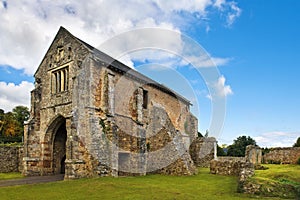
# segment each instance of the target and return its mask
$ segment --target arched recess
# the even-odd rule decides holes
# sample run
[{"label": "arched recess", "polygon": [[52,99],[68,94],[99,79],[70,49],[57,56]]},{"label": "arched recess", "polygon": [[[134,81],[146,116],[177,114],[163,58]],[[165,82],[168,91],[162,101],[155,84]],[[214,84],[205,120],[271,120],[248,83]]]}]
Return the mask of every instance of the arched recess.
[{"label": "arched recess", "polygon": [[65,168],[66,150],[67,130],[66,129],[66,120],[63,116],[59,115],[53,120],[52,121],[48,127],[44,140],[44,150],[43,163],[44,171],[49,173],[52,174],[58,174],[63,173],[65,172]]}]

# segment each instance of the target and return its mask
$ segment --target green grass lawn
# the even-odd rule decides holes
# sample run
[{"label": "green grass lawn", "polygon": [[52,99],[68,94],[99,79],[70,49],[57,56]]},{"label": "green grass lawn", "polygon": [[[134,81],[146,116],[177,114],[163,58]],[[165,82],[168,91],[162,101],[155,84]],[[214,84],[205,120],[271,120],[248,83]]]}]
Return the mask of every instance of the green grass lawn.
[{"label": "green grass lawn", "polygon": [[209,169],[205,168],[199,169],[199,174],[195,176],[180,177],[170,176],[154,175],[135,177],[125,177],[115,178],[111,177],[65,181],[42,184],[16,186],[0,188],[0,200],[11,199],[80,199],[159,199],[195,199],[216,200],[220,199],[224,200],[253,199],[257,198],[261,200],[268,199],[279,199],[277,198],[263,198],[237,193],[237,177],[215,175],[209,174]]},{"label": "green grass lawn", "polygon": [[300,184],[300,165],[281,165],[270,164],[266,165],[262,165],[269,168],[268,170],[259,170],[255,171],[255,177],[258,179],[278,180],[282,180],[284,179],[289,180],[293,182],[296,182]]},{"label": "green grass lawn", "polygon": [[16,173],[0,173],[0,180],[4,180],[13,179],[23,178],[23,177],[20,173],[14,172]]},{"label": "green grass lawn", "polygon": [[266,196],[275,196],[285,198],[300,199],[300,165],[278,165],[272,164],[268,165],[262,165],[270,169],[265,170],[255,170],[255,176],[248,180],[252,183],[261,185],[260,194]]}]

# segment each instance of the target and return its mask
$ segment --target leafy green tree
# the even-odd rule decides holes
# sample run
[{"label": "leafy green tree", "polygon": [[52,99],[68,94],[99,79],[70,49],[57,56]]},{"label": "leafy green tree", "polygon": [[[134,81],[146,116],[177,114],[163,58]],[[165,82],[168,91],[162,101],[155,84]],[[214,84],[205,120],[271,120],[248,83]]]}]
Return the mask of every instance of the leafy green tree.
[{"label": "leafy green tree", "polygon": [[13,113],[15,118],[19,123],[23,125],[24,121],[28,120],[29,118],[30,113],[28,108],[24,106],[17,106],[13,109]]},{"label": "leafy green tree", "polygon": [[5,114],[4,110],[2,109],[0,109],[0,120],[3,120],[3,118]]},{"label": "leafy green tree", "polygon": [[0,109],[0,135],[2,135],[2,131],[4,123],[3,118],[4,120],[4,116],[5,114],[3,109]]},{"label": "leafy green tree", "polygon": [[266,147],[267,148],[261,148],[262,152],[262,155],[264,155],[270,152],[270,149]]},{"label": "leafy green tree", "polygon": [[24,106],[16,106],[13,110],[14,119],[17,121],[16,134],[16,135],[20,135],[19,136],[23,135],[24,129],[24,121],[27,121],[29,118],[30,113],[28,108]]},{"label": "leafy green tree", "polygon": [[12,112],[7,112],[9,113],[5,113],[3,120],[3,124],[2,133],[4,136],[16,136],[18,132],[19,125]]},{"label": "leafy green tree", "polygon": [[293,146],[294,147],[300,147],[300,138],[299,136],[296,142]]},{"label": "leafy green tree", "polygon": [[241,157],[245,156],[245,154],[246,146],[251,145],[256,145],[256,141],[249,136],[241,136],[237,138],[232,145],[229,145],[228,148],[227,154],[228,156]]},{"label": "leafy green tree", "polygon": [[223,148],[218,145],[217,146],[217,156],[226,156],[226,153]]},{"label": "leafy green tree", "polygon": [[26,107],[22,106],[18,106],[14,108],[12,112],[9,112],[5,113],[4,110],[0,109],[0,142],[3,143],[16,142],[20,142],[22,139],[23,134],[24,130],[23,126],[24,122],[25,121],[29,119],[29,109]]}]

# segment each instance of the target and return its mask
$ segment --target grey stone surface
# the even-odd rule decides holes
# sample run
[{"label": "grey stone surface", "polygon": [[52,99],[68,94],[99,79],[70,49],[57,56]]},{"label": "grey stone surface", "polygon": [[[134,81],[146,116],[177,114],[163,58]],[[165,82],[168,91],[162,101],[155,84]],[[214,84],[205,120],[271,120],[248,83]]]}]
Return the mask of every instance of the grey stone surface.
[{"label": "grey stone surface", "polygon": [[210,161],[214,159],[214,144],[216,143],[216,139],[212,137],[204,138],[206,137],[202,137],[200,138],[196,138],[192,143],[190,146],[189,151],[192,158],[196,166],[203,167],[209,167],[210,165]]},{"label": "grey stone surface", "polygon": [[23,157],[23,147],[7,146],[0,146],[0,161],[1,159],[0,166],[0,171],[1,173],[14,172],[21,172],[23,169],[22,163]]},{"label": "grey stone surface", "polygon": [[298,159],[300,159],[300,147],[288,147],[286,148],[274,148],[270,149],[270,152],[265,154],[263,157],[263,163],[269,164],[268,163],[273,164],[271,163],[278,164],[297,164]]},{"label": "grey stone surface", "polygon": [[[197,131],[197,119],[190,112],[190,102],[166,87],[148,78],[106,55],[70,34],[66,29],[60,27],[59,31],[35,74],[35,88],[31,94],[31,117],[25,126],[24,139],[24,145],[23,174],[28,175],[47,175],[65,172],[65,179],[100,176],[141,175],[147,174],[148,170],[159,173],[184,175],[194,174],[196,170],[186,148],[191,140],[196,137]],[[183,135],[191,139],[183,139]]]}]

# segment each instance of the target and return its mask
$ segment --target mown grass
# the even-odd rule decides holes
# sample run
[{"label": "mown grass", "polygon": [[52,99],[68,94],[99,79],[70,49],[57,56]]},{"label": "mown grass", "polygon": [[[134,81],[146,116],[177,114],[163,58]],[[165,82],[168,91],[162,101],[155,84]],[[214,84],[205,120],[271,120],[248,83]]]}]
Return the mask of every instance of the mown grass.
[{"label": "mown grass", "polygon": [[197,199],[214,200],[218,199],[227,200],[252,199],[258,198],[262,200],[267,199],[279,199],[277,198],[264,198],[237,193],[237,177],[215,175],[209,174],[209,169],[205,169],[201,168],[197,176],[177,177],[171,176],[153,175],[137,177],[124,177],[116,178],[110,177],[89,179],[85,179],[66,181],[43,184],[15,186],[0,188],[0,198],[4,200],[7,199],[146,199]]},{"label": "mown grass", "polygon": [[291,181],[294,182],[300,183],[300,165],[281,165],[270,164],[266,165],[262,165],[269,168],[268,170],[259,170],[255,171],[255,177],[258,179],[278,180],[282,179],[286,179]]},{"label": "mown grass", "polygon": [[270,169],[265,170],[255,170],[255,176],[248,180],[253,183],[261,185],[261,188],[259,194],[265,196],[271,196],[285,198],[300,199],[300,165],[280,165],[271,164],[267,165],[262,165]]},{"label": "mown grass", "polygon": [[16,173],[0,173],[0,180],[17,179],[22,178],[24,177],[20,174],[21,173],[14,172]]}]

